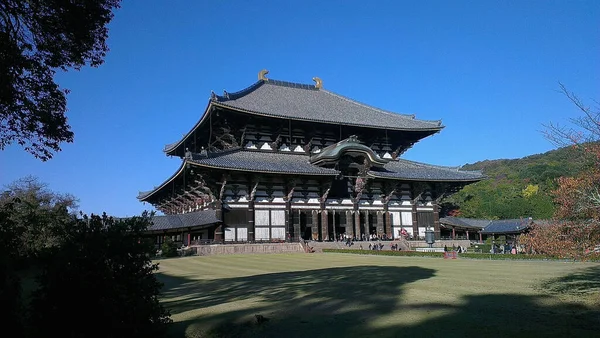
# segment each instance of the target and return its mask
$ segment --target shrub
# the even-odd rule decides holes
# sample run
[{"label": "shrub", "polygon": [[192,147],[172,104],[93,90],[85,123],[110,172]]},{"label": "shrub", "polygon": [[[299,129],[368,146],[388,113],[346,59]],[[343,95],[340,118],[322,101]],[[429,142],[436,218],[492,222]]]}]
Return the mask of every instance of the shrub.
[{"label": "shrub", "polygon": [[174,257],[178,256],[177,247],[176,245],[170,237],[167,237],[163,243],[161,247],[162,252],[162,256],[167,257]]}]

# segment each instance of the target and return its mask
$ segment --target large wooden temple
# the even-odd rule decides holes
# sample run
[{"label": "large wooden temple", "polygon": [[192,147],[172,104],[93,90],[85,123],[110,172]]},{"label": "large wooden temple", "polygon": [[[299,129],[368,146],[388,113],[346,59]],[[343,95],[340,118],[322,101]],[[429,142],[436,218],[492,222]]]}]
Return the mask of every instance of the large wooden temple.
[{"label": "large wooden temple", "polygon": [[419,120],[413,115],[403,115],[376,108],[326,90],[319,78],[313,78],[314,84],[302,84],[268,79],[264,70],[259,73],[257,82],[240,91],[218,95],[212,93],[202,117],[182,139],[165,147],[165,154],[182,158],[181,166],[172,176],[151,191],[140,193],[137,199],[151,204],[166,215],[193,213],[215,213],[218,223],[213,222],[195,233],[182,236],[189,239],[210,239],[217,242],[296,241],[301,239],[326,241],[346,236],[360,239],[370,235],[393,239],[407,232],[411,238],[423,238],[426,228],[433,228],[438,239],[440,235],[438,202],[446,195],[483,178],[482,173],[409,161],[401,158],[403,153],[421,139],[439,132],[443,127],[440,121]]}]

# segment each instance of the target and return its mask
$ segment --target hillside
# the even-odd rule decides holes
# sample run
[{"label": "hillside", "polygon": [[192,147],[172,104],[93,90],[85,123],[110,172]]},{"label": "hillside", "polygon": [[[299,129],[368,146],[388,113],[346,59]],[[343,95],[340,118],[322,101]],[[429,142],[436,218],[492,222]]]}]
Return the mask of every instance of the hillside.
[{"label": "hillside", "polygon": [[533,155],[518,159],[508,159],[486,160],[463,166],[463,170],[481,170],[487,175],[488,179],[466,187],[459,192],[442,201],[442,210],[443,214],[456,213],[463,217],[494,219],[500,219],[526,217],[533,217],[538,219],[549,218],[554,214],[554,206],[551,193],[556,186],[556,178],[563,176],[573,176],[580,172],[588,163],[579,149],[572,147],[566,147],[539,154]]}]

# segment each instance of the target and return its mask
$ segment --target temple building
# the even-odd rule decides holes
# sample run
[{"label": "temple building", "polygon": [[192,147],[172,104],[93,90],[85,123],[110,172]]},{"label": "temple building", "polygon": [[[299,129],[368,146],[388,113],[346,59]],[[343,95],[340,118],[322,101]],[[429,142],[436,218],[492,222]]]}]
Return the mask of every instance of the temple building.
[{"label": "temple building", "polygon": [[290,241],[309,240],[327,241],[342,237],[363,238],[370,235],[394,239],[404,233],[415,239],[424,237],[426,227],[434,229],[436,237],[440,238],[439,203],[442,198],[469,184],[485,178],[481,172],[415,162],[403,159],[402,154],[420,140],[441,131],[443,127],[440,121],[419,120],[413,115],[403,115],[372,107],[324,89],[321,79],[313,77],[314,84],[303,84],[274,80],[266,77],[267,70],[258,73],[258,81],[241,91],[218,95],[213,92],[199,121],[178,141],[163,148],[166,155],[181,157],[181,165],[172,176],[151,191],[140,193],[137,199],[151,204],[166,215],[193,213],[214,213],[219,223],[195,224],[202,231],[186,235],[189,240],[208,239],[217,242]]}]

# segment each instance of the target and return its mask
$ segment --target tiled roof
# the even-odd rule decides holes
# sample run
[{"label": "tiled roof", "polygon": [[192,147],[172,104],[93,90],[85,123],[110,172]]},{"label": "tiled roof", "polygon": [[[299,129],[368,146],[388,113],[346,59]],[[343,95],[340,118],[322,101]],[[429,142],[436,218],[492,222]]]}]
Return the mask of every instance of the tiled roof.
[{"label": "tiled roof", "polygon": [[159,231],[183,228],[203,226],[221,222],[216,217],[215,210],[203,210],[183,214],[159,216],[152,216],[152,224],[148,229],[148,231]]},{"label": "tiled roof", "polygon": [[235,108],[248,112],[270,116],[337,124],[368,127],[383,128],[391,130],[427,130],[438,131],[442,129],[441,121],[428,121],[415,119],[414,115],[403,115],[387,111],[364,104],[323,89],[318,89],[313,85],[308,85],[268,79],[267,81],[260,80],[249,87],[236,93],[228,93],[222,96],[213,95],[213,102],[226,107]]},{"label": "tiled roof", "polygon": [[441,225],[447,225],[467,228],[482,229],[491,223],[491,220],[475,219],[463,218],[448,216],[439,219]]},{"label": "tiled roof", "polygon": [[532,222],[532,218],[527,218],[523,219],[497,220],[490,221],[492,222],[482,230],[481,233],[486,234],[501,234],[520,233],[528,229]]},{"label": "tiled roof", "polygon": [[461,181],[472,182],[484,179],[486,177],[479,171],[463,171],[456,167],[450,167],[438,166],[400,159],[396,161],[391,161],[384,166],[385,170],[369,171],[368,175],[375,177],[397,179],[407,180],[432,181]]},{"label": "tiled roof", "polygon": [[248,151],[240,149],[228,152],[210,154],[206,157],[196,155],[192,160],[187,161],[201,166],[225,169],[258,172],[288,174],[321,175],[334,176],[340,173],[336,170],[317,166],[310,164],[309,160],[309,156],[302,154],[297,154],[290,152],[282,152]]}]

